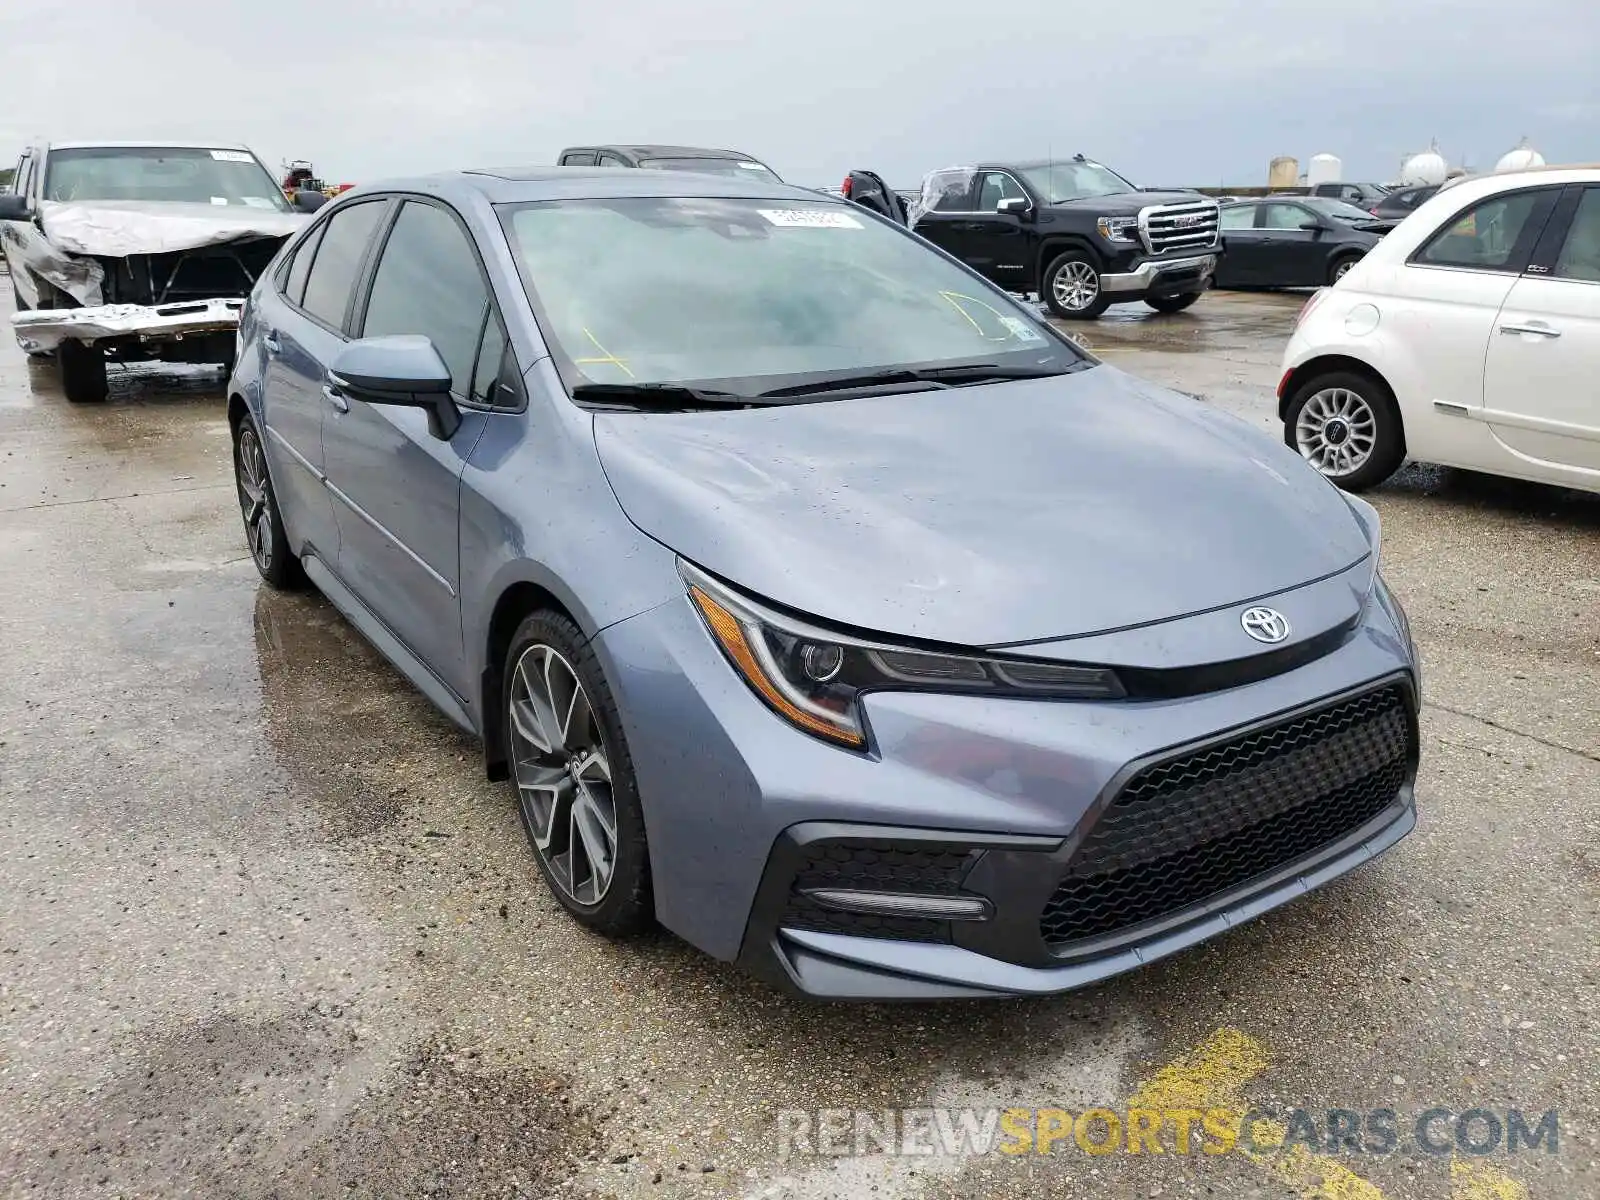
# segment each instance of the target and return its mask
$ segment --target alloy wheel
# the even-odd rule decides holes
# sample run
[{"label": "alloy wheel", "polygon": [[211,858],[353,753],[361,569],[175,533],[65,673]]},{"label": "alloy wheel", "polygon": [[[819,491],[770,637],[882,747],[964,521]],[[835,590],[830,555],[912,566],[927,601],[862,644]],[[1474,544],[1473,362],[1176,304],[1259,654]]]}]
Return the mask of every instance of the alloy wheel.
[{"label": "alloy wheel", "polygon": [[240,504],[252,557],[262,574],[270,572],[273,564],[273,519],[270,498],[270,482],[261,445],[252,427],[246,424],[239,434],[238,443],[237,484]]},{"label": "alloy wheel", "polygon": [[1336,282],[1344,277],[1353,267],[1356,261],[1355,259],[1347,259],[1336,266],[1332,279]]},{"label": "alloy wheel", "polygon": [[1051,283],[1053,295],[1059,305],[1068,310],[1077,311],[1089,308],[1098,297],[1100,289],[1098,273],[1090,263],[1080,260],[1074,260],[1066,263],[1057,271]]},{"label": "alloy wheel", "polygon": [[605,897],[615,871],[618,845],[617,820],[609,760],[595,711],[571,663],[551,646],[535,643],[518,658],[511,681],[508,728],[514,778],[527,827],[552,879],[568,897],[582,906],[595,906]]},{"label": "alloy wheel", "polygon": [[1365,465],[1373,453],[1377,439],[1377,420],[1371,405],[1357,392],[1344,388],[1327,388],[1313,394],[1302,407],[1295,426],[1296,445],[1305,459],[1320,472],[1331,477],[1348,476]]}]

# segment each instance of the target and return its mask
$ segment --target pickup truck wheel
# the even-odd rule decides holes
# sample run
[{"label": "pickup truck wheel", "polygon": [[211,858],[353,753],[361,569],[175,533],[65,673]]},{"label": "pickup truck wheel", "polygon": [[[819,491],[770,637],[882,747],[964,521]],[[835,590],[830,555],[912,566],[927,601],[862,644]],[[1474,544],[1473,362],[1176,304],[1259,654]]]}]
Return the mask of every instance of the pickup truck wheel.
[{"label": "pickup truck wheel", "polygon": [[1053,314],[1066,319],[1094,319],[1101,315],[1110,304],[1110,299],[1102,290],[1099,270],[1084,252],[1068,251],[1052,261],[1045,273],[1043,290],[1046,301]]},{"label": "pickup truck wheel", "polygon": [[68,401],[74,403],[100,403],[107,399],[107,373],[104,352],[98,348],[73,339],[61,341],[57,350],[57,362],[61,375],[63,390]]},{"label": "pickup truck wheel", "polygon": [[1197,301],[1202,293],[1198,292],[1191,292],[1174,295],[1146,297],[1146,302],[1151,308],[1160,313],[1171,314],[1187,309]]}]

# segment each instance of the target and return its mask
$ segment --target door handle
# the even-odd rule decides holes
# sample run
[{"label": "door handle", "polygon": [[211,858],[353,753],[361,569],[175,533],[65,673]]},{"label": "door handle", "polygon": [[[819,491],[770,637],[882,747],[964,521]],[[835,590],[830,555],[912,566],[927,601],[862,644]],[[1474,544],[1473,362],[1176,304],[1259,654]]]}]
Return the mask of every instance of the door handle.
[{"label": "door handle", "polygon": [[335,410],[341,413],[347,413],[349,409],[349,403],[342,393],[338,391],[335,385],[330,381],[322,386],[321,391],[324,398]]},{"label": "door handle", "polygon": [[274,333],[268,332],[262,336],[262,344],[269,355],[275,355],[280,352],[281,347]]},{"label": "door handle", "polygon": [[1499,327],[1500,334],[1511,335],[1529,334],[1549,338],[1560,338],[1561,332],[1543,323],[1529,323],[1527,324],[1504,324]]}]

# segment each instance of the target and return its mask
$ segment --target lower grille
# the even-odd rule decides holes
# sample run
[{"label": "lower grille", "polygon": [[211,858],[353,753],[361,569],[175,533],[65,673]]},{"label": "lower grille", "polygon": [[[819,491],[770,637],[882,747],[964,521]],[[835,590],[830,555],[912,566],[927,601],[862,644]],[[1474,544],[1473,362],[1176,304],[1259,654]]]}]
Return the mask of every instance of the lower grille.
[{"label": "lower grille", "polygon": [[1394,803],[1411,770],[1416,738],[1404,690],[1393,685],[1141,770],[1123,787],[1085,839],[1041,917],[1041,932],[1047,944],[1057,947],[1169,916],[1306,858],[1363,825]]},{"label": "lower grille", "polygon": [[856,843],[820,842],[806,847],[804,861],[796,871],[779,924],[789,928],[930,942],[949,942],[949,922],[925,918],[842,912],[822,907],[804,893],[805,889],[835,888],[946,895],[960,891],[960,883],[977,854],[973,852],[934,850],[887,843]]}]

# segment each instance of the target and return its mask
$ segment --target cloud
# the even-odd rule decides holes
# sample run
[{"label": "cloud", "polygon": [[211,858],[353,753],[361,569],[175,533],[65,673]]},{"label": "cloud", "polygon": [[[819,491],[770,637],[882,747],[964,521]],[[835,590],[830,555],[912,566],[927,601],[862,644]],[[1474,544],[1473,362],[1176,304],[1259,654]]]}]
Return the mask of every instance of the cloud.
[{"label": "cloud", "polygon": [[1586,156],[1591,50],[1600,38],[1600,10],[1586,0],[1546,0],[1534,22],[1487,0],[1343,0],[1333,5],[1147,0],[1136,6],[1020,0],[987,9],[949,0],[883,6],[840,0],[769,6],[731,0],[542,0],[537,5],[481,0],[277,0],[267,5],[222,5],[191,0],[76,0],[65,6],[12,5],[0,20],[0,41],[7,49],[7,102],[0,114],[0,156],[35,136],[246,140],[269,161],[309,156],[329,178],[352,179],[484,163],[549,162],[564,144],[594,141],[669,141],[741,147],[800,183],[833,183],[851,166],[869,166],[906,185],[937,165],[976,158],[1085,152],[1148,182],[1257,182],[1274,154],[1340,153],[1351,176],[1386,176],[1404,154],[1437,137],[1454,156],[1489,162],[1527,133],[1551,160]]}]

